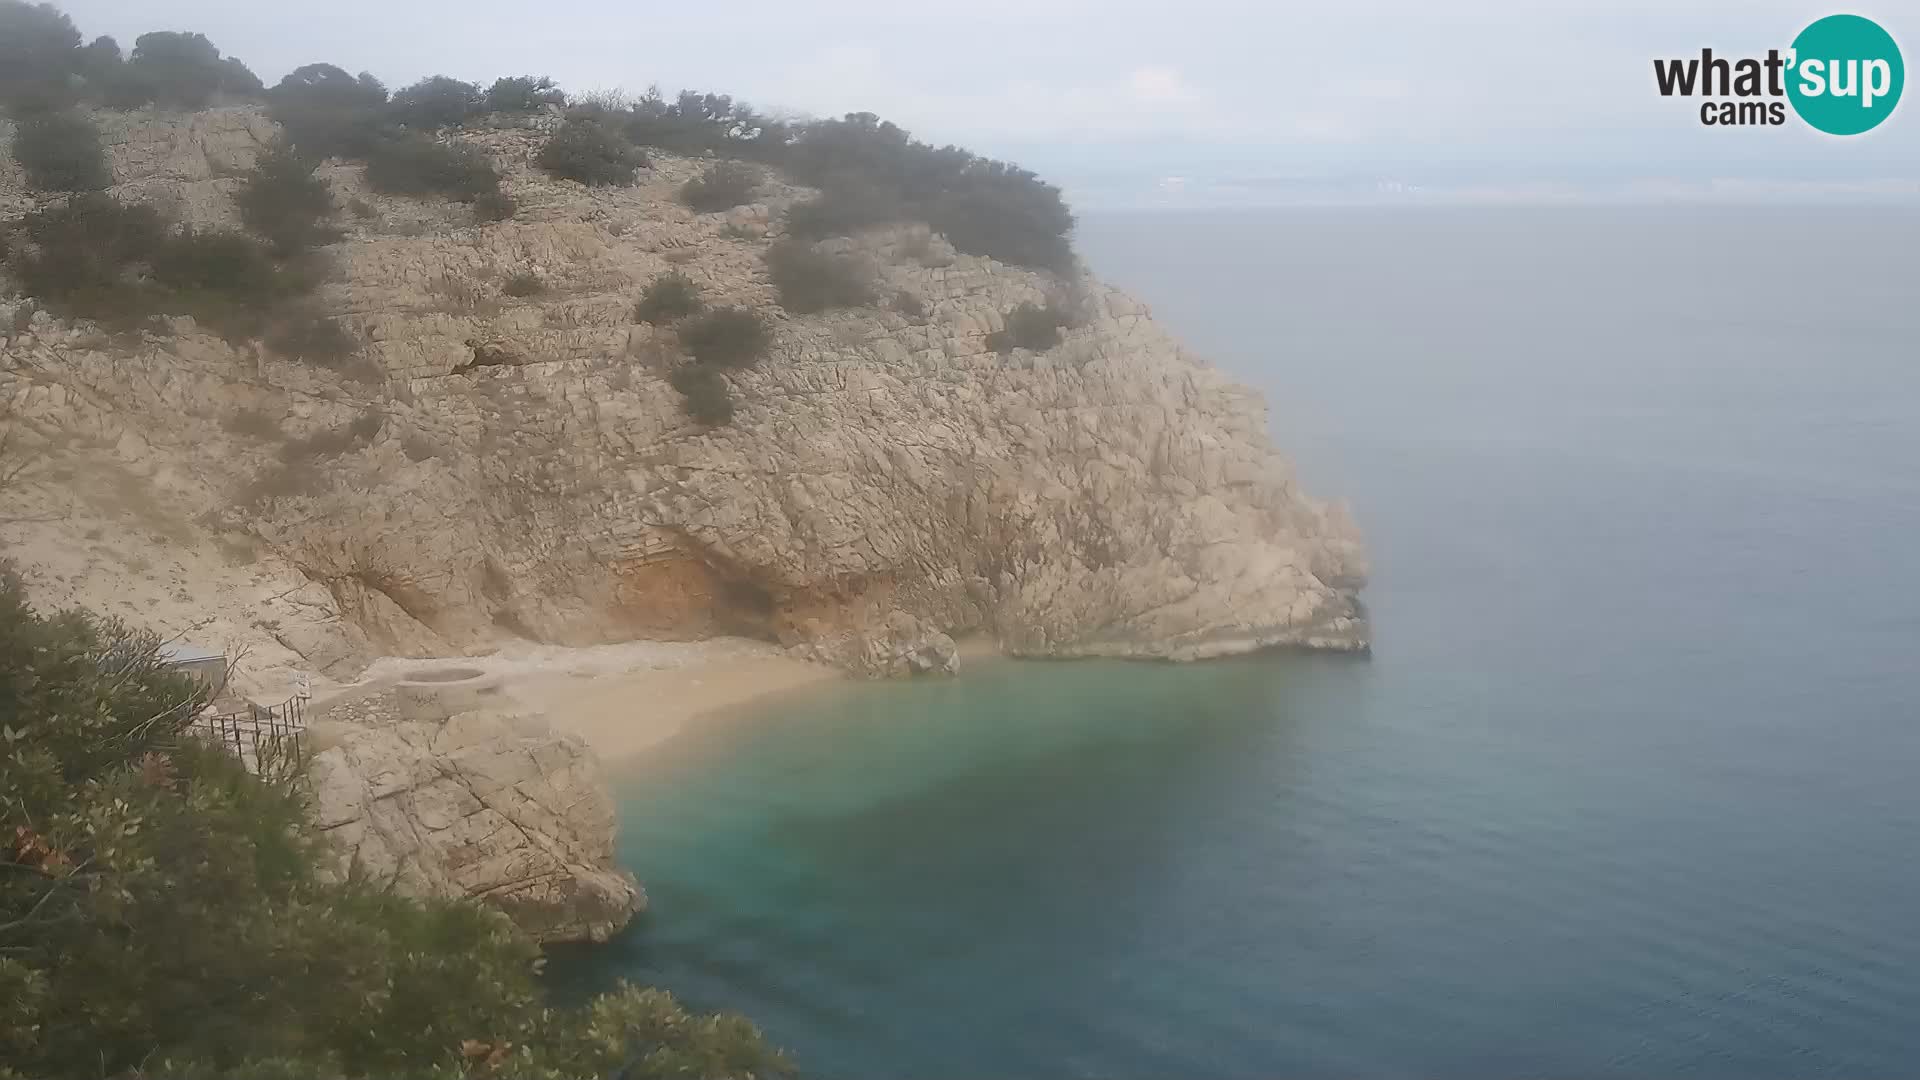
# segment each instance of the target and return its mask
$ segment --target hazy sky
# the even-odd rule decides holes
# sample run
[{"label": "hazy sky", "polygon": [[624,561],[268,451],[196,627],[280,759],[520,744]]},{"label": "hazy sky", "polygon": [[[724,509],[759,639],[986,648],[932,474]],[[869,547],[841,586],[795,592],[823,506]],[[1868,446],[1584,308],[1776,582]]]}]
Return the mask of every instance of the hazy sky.
[{"label": "hazy sky", "polygon": [[1834,189],[1920,193],[1920,91],[1872,134],[1840,141],[1799,126],[1719,129],[1700,126],[1696,103],[1658,98],[1650,69],[1655,56],[1764,54],[1821,15],[1848,9],[1877,19],[1920,62],[1920,0],[1875,0],[1863,7],[1834,9],[1783,0],[1350,0],[1306,4],[1173,0],[978,0],[940,6],[877,0],[736,0],[714,4],[633,0],[339,0],[293,5],[225,0],[71,0],[63,5],[88,36],[109,32],[126,47],[147,29],[198,29],[272,83],[294,66],[320,60],[374,73],[395,87],[436,72],[481,82],[508,73],[549,73],[569,88],[714,88],[760,105],[823,115],[873,110],[933,142],[956,142],[1031,165],[1085,198],[1134,201],[1228,187],[1250,199],[1425,189],[1530,195]]}]

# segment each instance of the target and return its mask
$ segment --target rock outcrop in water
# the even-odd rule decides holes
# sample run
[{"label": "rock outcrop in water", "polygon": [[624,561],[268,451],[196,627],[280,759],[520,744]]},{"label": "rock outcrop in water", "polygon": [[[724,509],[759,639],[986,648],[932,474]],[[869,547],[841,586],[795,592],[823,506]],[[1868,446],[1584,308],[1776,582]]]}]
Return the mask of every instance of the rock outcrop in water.
[{"label": "rock outcrop in water", "polygon": [[[456,655],[512,635],[565,644],[738,633],[772,637],[857,672],[881,675],[950,668],[953,634],[987,632],[1013,654],[1199,658],[1275,645],[1364,648],[1362,545],[1346,514],[1306,497],[1269,441],[1261,398],[1185,352],[1130,298],[1088,277],[1070,281],[958,253],[924,226],[883,230],[832,243],[874,262],[886,295],[911,294],[919,302],[806,316],[780,315],[761,260],[798,188],[770,182],[754,206],[698,215],[673,197],[702,164],[658,155],[635,188],[593,189],[549,179],[529,164],[542,134],[524,126],[469,134],[498,160],[520,210],[515,220],[477,227],[465,206],[378,196],[353,164],[322,167],[340,202],[355,204],[324,301],[363,339],[366,373],[355,378],[226,342],[180,319],[169,334],[117,340],[13,305],[0,366],[0,401],[66,477],[18,497],[37,521],[11,527],[17,555],[48,600],[132,606],[148,619],[253,650],[254,668],[348,672],[371,654]],[[119,195],[161,201],[190,224],[231,224],[234,181],[274,131],[255,109],[107,117]],[[667,269],[694,277],[710,299],[776,314],[773,354],[755,369],[730,373],[739,409],[732,426],[707,429],[687,420],[667,379],[672,333],[633,321],[638,290]],[[1053,300],[1080,313],[1057,347],[1001,355],[986,341],[1015,305]],[[0,212],[28,204],[0,146]],[[343,431],[332,452],[292,461],[287,443]],[[207,575],[223,563],[255,584],[216,591]],[[105,598],[99,567],[138,560],[145,573],[118,571]],[[508,295],[514,277],[538,282],[534,295]]]}]

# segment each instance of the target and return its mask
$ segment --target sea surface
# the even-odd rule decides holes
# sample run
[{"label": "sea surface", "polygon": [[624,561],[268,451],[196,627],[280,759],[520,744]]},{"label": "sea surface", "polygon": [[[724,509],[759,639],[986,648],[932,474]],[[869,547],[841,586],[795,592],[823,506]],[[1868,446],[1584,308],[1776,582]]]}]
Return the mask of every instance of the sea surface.
[{"label": "sea surface", "polygon": [[1273,654],[1196,666],[1086,662],[979,663],[957,681],[829,687],[681,737],[620,775],[621,856],[650,889],[653,911],[608,947],[556,956],[555,982],[575,991],[621,976],[666,985],[696,1005],[746,1012],[813,1075],[855,1078],[1920,1077],[1920,268],[1920,215],[1905,211],[1776,208],[1344,209],[1087,216],[1079,244],[1096,271],[1138,295],[1199,352],[1268,393],[1274,434],[1313,492],[1348,499],[1371,544],[1373,657]]}]

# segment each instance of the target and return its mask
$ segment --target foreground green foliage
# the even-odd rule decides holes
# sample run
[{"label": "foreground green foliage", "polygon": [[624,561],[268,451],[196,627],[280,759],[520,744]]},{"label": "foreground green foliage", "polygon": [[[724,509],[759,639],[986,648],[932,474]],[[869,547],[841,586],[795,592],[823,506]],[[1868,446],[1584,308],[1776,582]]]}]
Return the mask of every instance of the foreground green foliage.
[{"label": "foreground green foliage", "polygon": [[625,987],[575,1011],[543,1008],[534,980],[536,951],[501,916],[463,903],[415,903],[360,882],[328,881],[319,872],[323,844],[306,823],[299,786],[279,769],[262,779],[187,732],[202,703],[195,686],[158,663],[156,639],[81,613],[41,614],[31,609],[15,576],[0,571],[0,891],[0,1076],[42,1078],[279,1078],[499,1077],[505,1080],[554,1080],[622,1075],[633,1080],[784,1076],[790,1069],[745,1020],[689,1015],[664,993]]}]

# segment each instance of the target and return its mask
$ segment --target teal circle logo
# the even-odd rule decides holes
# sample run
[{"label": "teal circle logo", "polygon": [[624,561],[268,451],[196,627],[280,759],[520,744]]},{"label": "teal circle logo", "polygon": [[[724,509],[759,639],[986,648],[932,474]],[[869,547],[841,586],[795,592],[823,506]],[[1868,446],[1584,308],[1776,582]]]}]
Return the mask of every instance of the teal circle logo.
[{"label": "teal circle logo", "polygon": [[1822,18],[1806,27],[1795,39],[1786,92],[1794,110],[1806,123],[1823,132],[1835,135],[1856,135],[1870,130],[1885,120],[1899,101],[1904,84],[1904,64],[1897,45],[1889,33],[1871,19],[1843,13]]}]

